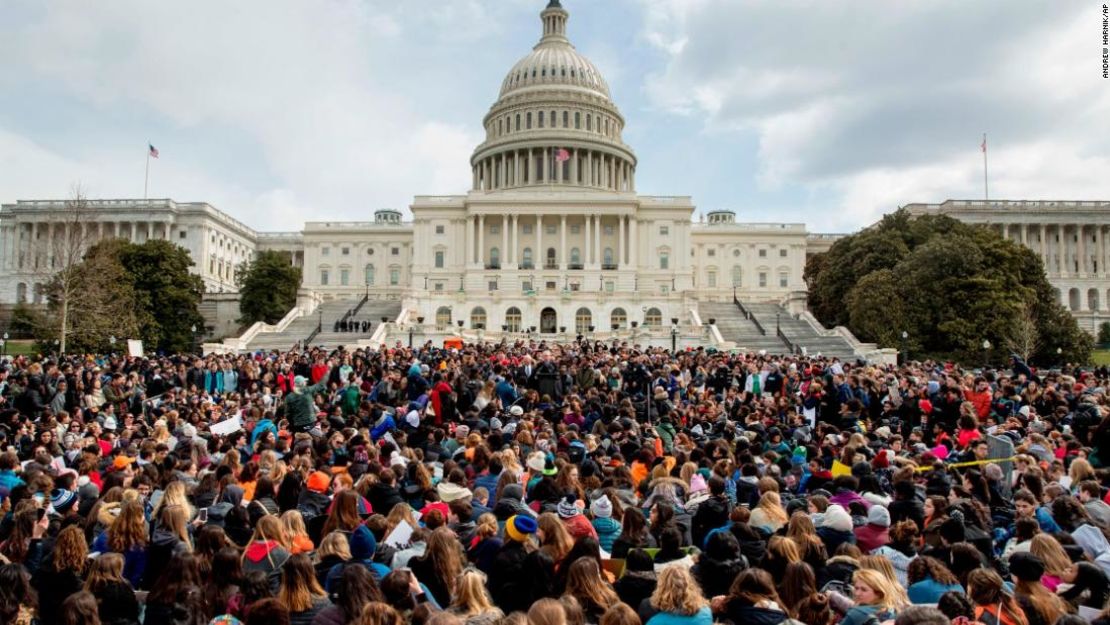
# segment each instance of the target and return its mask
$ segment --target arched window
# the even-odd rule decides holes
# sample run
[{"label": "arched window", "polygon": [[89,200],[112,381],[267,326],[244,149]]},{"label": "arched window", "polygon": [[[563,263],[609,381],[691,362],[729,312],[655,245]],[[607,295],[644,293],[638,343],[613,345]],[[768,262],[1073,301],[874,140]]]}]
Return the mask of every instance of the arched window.
[{"label": "arched window", "polygon": [[611,313],[611,327],[615,327],[619,329],[627,327],[627,312],[622,308],[616,308]]},{"label": "arched window", "polygon": [[732,280],[732,287],[742,287],[742,267],[739,265],[734,265],[731,272]]},{"label": "arched window", "polygon": [[591,132],[592,128],[592,115],[587,113],[586,118],[586,130]]},{"label": "arched window", "polygon": [[375,269],[373,264],[367,264],[364,268],[364,282],[366,286],[374,285],[375,279]]},{"label": "arched window", "polygon": [[1080,298],[1079,291],[1076,287],[1069,290],[1069,304],[1068,306],[1071,311],[1078,311],[1080,307]]},{"label": "arched window", "polygon": [[662,312],[657,308],[653,307],[646,310],[644,321],[644,326],[657,327],[662,325]]},{"label": "arched window", "polygon": [[520,131],[521,127],[521,116],[518,112],[515,117],[515,129],[516,131]]},{"label": "arched window", "polygon": [[660,250],[659,255],[659,267],[661,270],[665,270],[669,269],[669,251],[665,250]]},{"label": "arched window", "polygon": [[553,269],[557,268],[557,260],[555,248],[552,247],[547,249],[546,257],[546,261],[545,268],[549,269]]},{"label": "arched window", "polygon": [[522,258],[523,262],[522,269],[534,269],[533,260],[533,255],[531,247],[526,247],[523,251]]},{"label": "arched window", "polygon": [[575,129],[581,129],[581,113],[579,112],[575,112],[574,121],[575,125]]},{"label": "arched window", "polygon": [[451,309],[448,307],[439,307],[436,312],[436,329],[439,331],[444,331],[450,327],[452,320]]},{"label": "arched window", "polygon": [[477,306],[471,311],[470,325],[471,329],[485,329],[487,322],[487,315],[485,310],[482,306]]},{"label": "arched window", "polygon": [[572,247],[570,254],[570,263],[574,265],[580,264],[580,250],[576,247]]},{"label": "arched window", "polygon": [[613,260],[614,253],[612,247],[606,247],[603,252],[603,263],[607,268],[611,268],[614,264],[614,258]]},{"label": "arched window", "polygon": [[1099,291],[1096,289],[1089,289],[1088,291],[1087,298],[1088,302],[1087,303],[1088,310],[1092,311],[1096,311],[1100,310],[1099,301]]},{"label": "arched window", "polygon": [[494,247],[490,249],[489,262],[489,267],[493,269],[500,269],[500,256],[498,247]]},{"label": "arched window", "polygon": [[538,128],[544,128],[545,122],[545,114],[542,110],[538,114]]},{"label": "arched window", "polygon": [[328,269],[320,269],[320,284],[323,286],[327,286],[329,283],[330,273]]},{"label": "arched window", "polygon": [[27,283],[20,282],[17,286],[16,297],[17,303],[27,303]]},{"label": "arched window", "polygon": [[506,312],[505,323],[509,332],[518,332],[521,330],[522,316],[520,309],[516,307],[510,307]]},{"label": "arched window", "polygon": [[532,127],[532,113],[527,111],[526,116],[526,129],[531,129]]},{"label": "arched window", "polygon": [[589,332],[589,328],[592,324],[592,314],[588,308],[582,307],[577,310],[575,316],[575,330],[576,334],[585,334]]},{"label": "arched window", "polygon": [[569,127],[569,112],[564,110],[563,115],[563,122],[562,126],[565,128]]}]

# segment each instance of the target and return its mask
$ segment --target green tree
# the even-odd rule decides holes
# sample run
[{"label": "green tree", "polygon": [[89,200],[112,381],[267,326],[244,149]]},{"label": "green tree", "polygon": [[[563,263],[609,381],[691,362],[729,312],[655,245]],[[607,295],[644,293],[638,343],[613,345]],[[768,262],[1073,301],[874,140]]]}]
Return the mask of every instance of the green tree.
[{"label": "green tree", "polygon": [[70,352],[90,352],[108,350],[111,336],[123,338],[140,336],[134,287],[130,276],[120,260],[120,252],[127,244],[117,238],[91,246],[80,263],[59,270],[47,288],[49,299],[49,310],[59,327],[66,328],[62,340],[66,341],[64,349]]},{"label": "green tree", "polygon": [[1110,321],[1102,322],[1099,327],[1097,341],[1100,345],[1104,345],[1110,342]]},{"label": "green tree", "polygon": [[189,268],[194,264],[185,249],[165,240],[153,240],[140,244],[126,243],[120,250],[120,261],[130,277],[136,297],[136,313],[142,338],[147,347],[172,352],[191,351],[195,346],[196,334],[191,327],[203,328],[204,321],[199,312],[199,304],[204,291],[203,282],[199,276],[190,273]]},{"label": "green tree", "polygon": [[245,263],[238,268],[236,274],[240,295],[240,323],[248,325],[260,321],[272,324],[282,319],[296,303],[297,295],[302,279],[301,269],[291,265],[286,254],[275,251],[262,251],[253,262]]},{"label": "green tree", "polygon": [[990,361],[999,363],[1011,350],[1031,355],[1033,361],[1048,364],[1055,362],[1058,346],[1071,362],[1087,362],[1092,342],[1059,303],[1045,275],[1042,261],[1031,250],[1003,238],[988,228],[966,224],[946,216],[911,217],[905,210],[885,216],[877,225],[837,241],[828,252],[809,259],[804,275],[810,290],[810,308],[827,325],[845,325],[862,339],[901,348],[901,331],[907,331],[915,355],[979,362],[983,356],[983,340],[991,342]]}]

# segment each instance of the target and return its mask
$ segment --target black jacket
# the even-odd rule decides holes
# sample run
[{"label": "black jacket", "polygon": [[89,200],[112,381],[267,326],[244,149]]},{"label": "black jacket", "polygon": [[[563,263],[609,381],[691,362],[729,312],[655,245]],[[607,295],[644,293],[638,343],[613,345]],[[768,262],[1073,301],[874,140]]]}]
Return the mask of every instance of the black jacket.
[{"label": "black jacket", "polygon": [[405,503],[398,489],[394,486],[388,486],[381,483],[375,483],[370,489],[368,495],[368,499],[375,513],[384,515],[388,515],[394,506],[399,503]]},{"label": "black jacket", "polygon": [[712,496],[698,505],[692,521],[691,535],[694,546],[700,549],[704,549],[705,538],[711,530],[728,525],[729,521],[729,503],[726,497],[722,496]]},{"label": "black jacket", "polygon": [[40,623],[47,624],[60,623],[62,603],[71,595],[81,591],[83,587],[83,579],[73,570],[54,571],[52,563],[48,562],[38,570],[32,578],[31,583],[38,594]]},{"label": "black jacket", "polygon": [[654,571],[637,571],[635,572],[628,572],[615,583],[613,587],[621,601],[631,606],[640,606],[641,602],[650,597],[656,588],[657,584],[657,578]]}]

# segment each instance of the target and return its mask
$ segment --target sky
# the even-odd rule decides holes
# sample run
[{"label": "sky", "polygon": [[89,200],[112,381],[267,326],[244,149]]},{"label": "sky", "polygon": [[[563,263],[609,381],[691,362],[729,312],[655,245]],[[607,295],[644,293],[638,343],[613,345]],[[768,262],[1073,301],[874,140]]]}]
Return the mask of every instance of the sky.
[{"label": "sky", "polygon": [[[626,121],[624,139],[638,154],[637,191],[645,195],[692,195],[699,213],[731,208],[739,221],[804,222],[815,232],[851,232],[908,203],[984,198],[982,134],[987,133],[991,199],[1110,200],[1110,80],[1102,79],[1101,4],[1089,0],[1015,1],[917,0],[565,0],[570,40],[600,68]],[[368,219],[377,208],[407,209],[414,195],[466,193],[470,183],[469,155],[482,139],[481,119],[495,100],[504,75],[539,39],[543,0],[191,0],[187,2],[6,0],[0,4],[0,94],[0,200],[64,198],[77,183],[92,197],[142,198],[148,141],[161,152],[150,164],[149,197],[208,202],[261,231],[298,230],[305,221]]]}]

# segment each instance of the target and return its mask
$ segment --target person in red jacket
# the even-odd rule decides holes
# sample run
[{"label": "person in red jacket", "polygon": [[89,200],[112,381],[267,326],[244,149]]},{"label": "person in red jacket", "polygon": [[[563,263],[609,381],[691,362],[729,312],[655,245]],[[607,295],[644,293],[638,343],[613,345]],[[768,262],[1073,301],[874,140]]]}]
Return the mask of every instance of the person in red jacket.
[{"label": "person in red jacket", "polygon": [[557,510],[558,515],[568,531],[576,542],[583,537],[590,536],[597,540],[598,535],[592,524],[586,517],[578,507],[574,495],[568,494],[558,503]]},{"label": "person in red jacket", "polygon": [[330,371],[330,367],[324,360],[323,356],[318,356],[315,363],[311,368],[311,372],[310,373],[312,384],[318,384]]},{"label": "person in red jacket", "polygon": [[989,416],[992,399],[992,395],[989,383],[984,379],[978,377],[975,381],[973,389],[965,389],[964,393],[965,399],[973,404],[977,416],[980,420],[984,420]]},{"label": "person in red jacket", "polygon": [[889,532],[891,518],[888,509],[880,505],[872,505],[868,511],[867,524],[861,526],[854,529],[857,545],[864,554],[870,554],[873,550],[890,543]]}]

